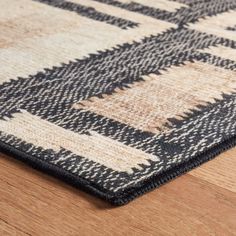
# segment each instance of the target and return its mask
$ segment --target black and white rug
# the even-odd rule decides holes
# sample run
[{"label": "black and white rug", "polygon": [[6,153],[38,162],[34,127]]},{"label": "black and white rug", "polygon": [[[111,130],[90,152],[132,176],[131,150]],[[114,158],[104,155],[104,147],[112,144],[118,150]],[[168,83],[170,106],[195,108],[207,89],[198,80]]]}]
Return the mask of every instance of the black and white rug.
[{"label": "black and white rug", "polygon": [[10,0],[0,2],[0,63],[0,144],[1,150],[32,165],[32,166],[64,180],[114,204],[121,205],[211,159],[223,151],[235,145],[236,121],[236,0],[69,0]]}]

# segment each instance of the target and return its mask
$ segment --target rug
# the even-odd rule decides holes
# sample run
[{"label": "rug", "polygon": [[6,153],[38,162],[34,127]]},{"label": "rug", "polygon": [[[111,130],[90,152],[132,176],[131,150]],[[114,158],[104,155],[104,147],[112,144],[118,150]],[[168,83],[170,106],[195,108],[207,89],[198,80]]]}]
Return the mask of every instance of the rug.
[{"label": "rug", "polygon": [[57,177],[96,196],[106,200],[116,205],[122,205],[203,163],[211,159],[223,151],[235,145],[236,123],[236,0],[79,0],[1,0],[0,5],[0,59],[1,63],[0,76],[0,144],[1,150],[49,174]]}]

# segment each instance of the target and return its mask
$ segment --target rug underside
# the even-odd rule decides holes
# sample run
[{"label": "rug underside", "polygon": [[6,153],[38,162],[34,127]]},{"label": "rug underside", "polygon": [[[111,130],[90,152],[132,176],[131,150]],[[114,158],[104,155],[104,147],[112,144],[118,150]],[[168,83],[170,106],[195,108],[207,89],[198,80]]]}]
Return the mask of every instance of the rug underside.
[{"label": "rug underside", "polygon": [[5,33],[0,35],[0,150],[5,152],[69,183],[117,205],[121,205],[213,158],[223,151],[234,146],[236,141],[236,0],[132,0],[20,0],[0,1],[0,30]]}]

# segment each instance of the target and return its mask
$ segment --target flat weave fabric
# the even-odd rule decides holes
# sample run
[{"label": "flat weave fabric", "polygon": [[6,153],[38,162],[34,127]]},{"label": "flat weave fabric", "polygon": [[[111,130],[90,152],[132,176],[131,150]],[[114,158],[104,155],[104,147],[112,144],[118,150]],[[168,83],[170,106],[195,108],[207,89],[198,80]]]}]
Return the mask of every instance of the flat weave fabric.
[{"label": "flat weave fabric", "polygon": [[211,159],[220,153],[236,144],[236,0],[6,0],[0,0],[0,146],[2,151],[28,163],[34,167],[59,178],[75,186],[117,205],[125,204],[138,196]]}]

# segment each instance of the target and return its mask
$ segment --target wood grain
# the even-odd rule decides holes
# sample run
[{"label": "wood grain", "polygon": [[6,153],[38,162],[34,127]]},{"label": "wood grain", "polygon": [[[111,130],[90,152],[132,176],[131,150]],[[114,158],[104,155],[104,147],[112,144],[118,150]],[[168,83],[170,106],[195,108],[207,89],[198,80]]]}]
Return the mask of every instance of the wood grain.
[{"label": "wood grain", "polygon": [[[236,153],[232,154],[231,152],[227,152],[224,154],[224,158],[217,158],[213,161],[209,162],[207,165],[203,165],[201,168],[197,168],[193,170],[190,174],[196,177],[198,177],[209,182],[229,190],[236,193],[236,169],[235,171],[236,163]],[[234,155],[234,157],[231,156]]]},{"label": "wood grain", "polygon": [[107,203],[37,171],[14,159],[3,154],[0,155],[0,235],[123,235],[197,235],[201,236],[210,235],[236,235],[236,175],[234,170],[236,163],[236,148],[226,152],[215,159],[155,190],[122,207],[112,207]]}]

